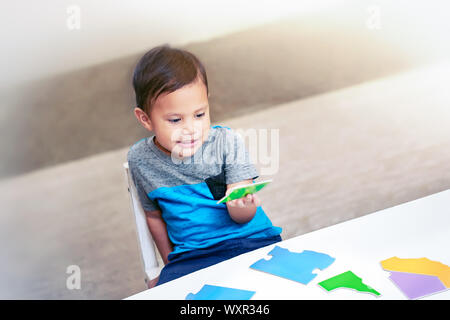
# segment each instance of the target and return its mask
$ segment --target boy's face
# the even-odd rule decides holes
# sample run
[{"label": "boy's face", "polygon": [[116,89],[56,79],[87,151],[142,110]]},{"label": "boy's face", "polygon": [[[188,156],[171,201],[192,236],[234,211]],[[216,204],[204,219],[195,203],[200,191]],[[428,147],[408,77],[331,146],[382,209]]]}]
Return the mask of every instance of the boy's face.
[{"label": "boy's face", "polygon": [[169,94],[164,94],[160,95],[154,104],[150,112],[150,119],[140,108],[135,108],[134,113],[143,126],[147,129],[154,132],[155,136],[155,143],[161,150],[167,154],[178,158],[182,158],[192,156],[201,146],[208,137],[210,126],[209,106],[206,85],[199,79],[194,83],[190,84]]}]

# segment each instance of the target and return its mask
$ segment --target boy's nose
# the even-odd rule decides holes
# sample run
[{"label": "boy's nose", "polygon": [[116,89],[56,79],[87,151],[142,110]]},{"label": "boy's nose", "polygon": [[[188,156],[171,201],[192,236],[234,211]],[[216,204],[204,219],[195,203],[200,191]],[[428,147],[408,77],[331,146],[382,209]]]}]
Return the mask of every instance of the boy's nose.
[{"label": "boy's nose", "polygon": [[194,132],[194,128],[192,127],[184,127],[182,132],[183,136],[192,136]]},{"label": "boy's nose", "polygon": [[193,121],[187,121],[185,124],[185,125],[182,132],[184,136],[190,136],[193,138],[194,138],[195,132],[201,129],[201,127],[198,127],[198,129]]}]

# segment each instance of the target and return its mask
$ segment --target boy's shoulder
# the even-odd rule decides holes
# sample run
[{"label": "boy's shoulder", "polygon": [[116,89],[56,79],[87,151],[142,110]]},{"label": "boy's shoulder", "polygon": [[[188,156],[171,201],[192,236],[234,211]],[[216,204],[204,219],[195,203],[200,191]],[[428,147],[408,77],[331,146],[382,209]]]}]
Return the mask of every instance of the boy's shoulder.
[{"label": "boy's shoulder", "polygon": [[147,140],[151,138],[147,137],[143,138],[132,145],[129,149],[127,154],[127,158],[128,162],[133,162],[143,158],[144,157],[148,157],[149,153],[149,150],[147,146]]},{"label": "boy's shoulder", "polygon": [[225,126],[215,125],[210,127],[212,132],[211,136],[215,139],[219,136],[221,140],[220,141],[228,140],[236,134],[234,130],[232,128]]},{"label": "boy's shoulder", "polygon": [[222,126],[216,125],[217,126],[213,126],[210,128],[214,131],[213,136],[220,137],[220,140],[228,145],[232,146],[236,146],[236,144],[241,144],[243,140],[243,136],[241,130],[232,128],[226,126]]},{"label": "boy's shoulder", "polygon": [[218,129],[219,131],[226,130],[232,130],[231,128],[226,126],[215,125],[210,127],[213,129]]}]

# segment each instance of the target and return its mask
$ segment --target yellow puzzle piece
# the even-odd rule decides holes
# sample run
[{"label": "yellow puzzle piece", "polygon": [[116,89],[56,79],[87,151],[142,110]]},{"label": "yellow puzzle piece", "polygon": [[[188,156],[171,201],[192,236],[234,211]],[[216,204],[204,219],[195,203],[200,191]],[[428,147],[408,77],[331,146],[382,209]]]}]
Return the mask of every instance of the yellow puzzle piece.
[{"label": "yellow puzzle piece", "polygon": [[435,261],[430,260],[426,258],[408,259],[404,259],[396,257],[391,257],[391,258],[381,261],[381,264],[384,270],[391,271],[413,273],[426,275],[437,276],[444,285],[448,288],[450,288],[450,267],[442,263]]}]

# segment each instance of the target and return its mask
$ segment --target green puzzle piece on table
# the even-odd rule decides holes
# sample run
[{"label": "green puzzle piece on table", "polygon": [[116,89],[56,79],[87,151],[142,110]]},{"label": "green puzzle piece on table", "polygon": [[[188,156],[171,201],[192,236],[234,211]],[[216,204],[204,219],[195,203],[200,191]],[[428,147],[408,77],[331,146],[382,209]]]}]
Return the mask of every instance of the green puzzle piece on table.
[{"label": "green puzzle piece on table", "polygon": [[345,288],[354,289],[361,292],[365,292],[373,294],[380,297],[380,293],[375,290],[362,282],[362,279],[357,276],[351,271],[346,272],[342,273],[317,284],[325,289],[325,290],[330,291],[339,288]]},{"label": "green puzzle piece on table", "polygon": [[223,203],[241,198],[247,196],[245,195],[256,193],[270,183],[273,180],[268,180],[260,182],[259,182],[252,184],[232,188],[232,190],[229,194],[218,201],[217,200],[217,204]]}]

